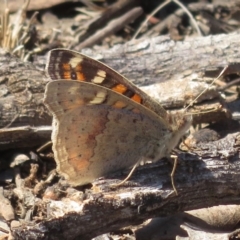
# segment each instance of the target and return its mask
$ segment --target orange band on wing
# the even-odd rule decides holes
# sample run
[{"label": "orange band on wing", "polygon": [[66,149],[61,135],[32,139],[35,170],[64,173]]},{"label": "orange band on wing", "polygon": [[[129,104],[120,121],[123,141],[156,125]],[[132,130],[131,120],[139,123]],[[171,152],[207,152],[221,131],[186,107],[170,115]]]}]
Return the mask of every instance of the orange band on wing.
[{"label": "orange band on wing", "polygon": [[70,71],[71,69],[71,65],[68,63],[62,63],[62,69],[65,71]]},{"label": "orange band on wing", "polygon": [[74,69],[73,67],[74,72],[76,75],[76,80],[81,81],[86,81],[86,79],[83,73],[82,72],[82,68],[81,64],[78,64]]},{"label": "orange band on wing", "polygon": [[84,74],[80,72],[77,72],[76,75],[78,81],[86,81]]},{"label": "orange band on wing", "polygon": [[118,109],[122,109],[122,108],[126,107],[126,103],[125,103],[121,101],[116,101],[118,102],[114,102],[116,103],[112,106]]},{"label": "orange band on wing", "polygon": [[134,94],[131,98],[132,100],[138,103],[141,103],[142,99],[138,94]]},{"label": "orange band on wing", "polygon": [[123,94],[125,91],[126,93],[127,87],[125,87],[125,86],[121,84],[118,84],[112,88],[113,91]]},{"label": "orange band on wing", "polygon": [[63,78],[69,80],[73,77],[71,77],[71,72],[69,71],[64,71],[63,74]]}]

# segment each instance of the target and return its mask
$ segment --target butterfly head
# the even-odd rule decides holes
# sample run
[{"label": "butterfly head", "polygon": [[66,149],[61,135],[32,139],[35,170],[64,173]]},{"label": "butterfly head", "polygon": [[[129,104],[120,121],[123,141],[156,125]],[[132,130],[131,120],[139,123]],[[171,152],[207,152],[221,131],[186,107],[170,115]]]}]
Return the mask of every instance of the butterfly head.
[{"label": "butterfly head", "polygon": [[169,152],[176,147],[180,140],[189,129],[192,123],[192,116],[190,115],[186,115],[185,112],[179,112],[177,113],[168,115],[168,120],[170,124],[172,127],[172,136],[168,146]]}]

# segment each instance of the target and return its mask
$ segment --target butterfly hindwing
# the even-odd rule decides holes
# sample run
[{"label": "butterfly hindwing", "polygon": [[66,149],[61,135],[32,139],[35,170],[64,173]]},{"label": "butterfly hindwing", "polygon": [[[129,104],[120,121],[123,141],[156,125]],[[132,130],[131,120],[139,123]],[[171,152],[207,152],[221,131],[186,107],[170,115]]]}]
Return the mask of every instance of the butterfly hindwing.
[{"label": "butterfly hindwing", "polygon": [[89,83],[57,80],[49,82],[46,88],[44,102],[54,116],[52,138],[53,144],[53,148],[59,172],[66,176],[73,185],[82,185],[90,182],[99,177],[118,170],[131,167],[142,158],[153,159],[163,157],[168,149],[164,145],[160,146],[160,141],[167,142],[171,136],[172,132],[161,118],[150,110],[126,97],[123,96],[104,87]]}]

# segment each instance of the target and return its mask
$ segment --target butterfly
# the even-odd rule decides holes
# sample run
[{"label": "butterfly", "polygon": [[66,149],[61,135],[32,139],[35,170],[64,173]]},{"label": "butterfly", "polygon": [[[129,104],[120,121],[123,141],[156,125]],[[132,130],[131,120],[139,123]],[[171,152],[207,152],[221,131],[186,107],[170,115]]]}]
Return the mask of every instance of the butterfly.
[{"label": "butterfly", "polygon": [[192,118],[184,113],[172,114],[167,113],[161,105],[120,74],[104,64],[80,53],[65,49],[54,49],[49,52],[46,67],[46,72],[51,81],[47,84],[44,96],[44,103],[53,115],[52,134],[53,151],[57,166],[57,170],[74,186],[87,184],[98,178],[119,170],[138,166],[140,162],[150,161],[154,162],[164,157],[169,157],[172,150],[178,143],[180,139],[190,127]]}]

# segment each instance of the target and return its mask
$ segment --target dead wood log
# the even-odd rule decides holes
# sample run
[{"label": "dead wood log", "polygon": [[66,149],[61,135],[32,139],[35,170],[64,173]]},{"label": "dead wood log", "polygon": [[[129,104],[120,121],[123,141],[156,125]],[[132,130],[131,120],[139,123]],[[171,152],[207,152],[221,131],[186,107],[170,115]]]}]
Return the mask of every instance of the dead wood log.
[{"label": "dead wood log", "polygon": [[240,204],[239,194],[240,195],[239,181],[240,179],[239,149],[240,143],[239,133],[233,134],[229,134],[223,139],[209,143],[202,143],[197,146],[197,150],[192,152],[186,153],[179,156],[179,163],[175,177],[175,181],[178,192],[178,196],[176,196],[172,188],[169,174],[171,170],[170,164],[165,161],[139,168],[129,182],[117,189],[111,189],[109,185],[125,177],[118,174],[113,175],[107,179],[99,180],[93,183],[94,187],[91,189],[81,189],[84,191],[72,190],[66,190],[67,194],[61,201],[45,200],[36,199],[36,204],[40,210],[47,209],[47,213],[39,223],[24,224],[25,225],[13,230],[13,235],[18,239],[90,239],[101,234],[113,231],[129,225],[138,224],[149,218],[167,216],[189,210],[203,208],[221,204]]},{"label": "dead wood log", "polygon": [[[239,45],[239,33],[235,32],[236,33],[215,35],[204,37],[199,37],[189,38],[183,41],[174,41],[167,37],[157,37],[149,39],[142,39],[130,42],[124,45],[117,45],[111,49],[99,51],[97,53],[91,49],[83,49],[82,52],[94,58],[96,58],[115,69],[125,76],[132,80],[136,84],[140,86],[146,86],[171,80],[179,81],[181,79],[191,78],[193,81],[203,77],[209,73],[215,73],[215,77],[219,74],[219,69],[223,69],[225,66],[240,62]],[[162,93],[159,97],[160,98],[166,94]],[[175,84],[178,88],[181,84]]]},{"label": "dead wood log", "polygon": [[48,82],[43,71],[38,69],[31,63],[24,62],[6,52],[2,49],[0,49],[0,60],[1,64],[0,69],[1,94],[0,105],[1,113],[0,128],[0,150],[11,148],[17,148],[37,146],[44,143],[50,139],[50,134],[51,130],[49,127],[51,124],[51,117],[42,102],[45,85]]}]

